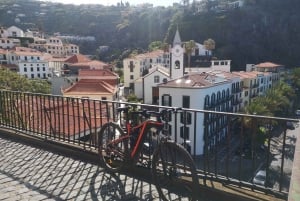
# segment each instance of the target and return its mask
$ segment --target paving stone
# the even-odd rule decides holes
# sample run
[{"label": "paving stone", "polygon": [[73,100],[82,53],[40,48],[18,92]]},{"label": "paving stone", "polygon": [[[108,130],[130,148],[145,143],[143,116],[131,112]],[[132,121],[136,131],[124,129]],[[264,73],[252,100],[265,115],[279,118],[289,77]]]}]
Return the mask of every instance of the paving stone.
[{"label": "paving stone", "polygon": [[[157,193],[154,186],[146,182],[143,182],[123,174],[110,175],[102,168],[96,165],[71,158],[47,151],[42,149],[5,139],[0,136],[0,201],[18,200],[25,201],[27,200],[32,201],[73,200],[135,200],[157,200]],[[5,145],[6,149],[1,145]]]}]

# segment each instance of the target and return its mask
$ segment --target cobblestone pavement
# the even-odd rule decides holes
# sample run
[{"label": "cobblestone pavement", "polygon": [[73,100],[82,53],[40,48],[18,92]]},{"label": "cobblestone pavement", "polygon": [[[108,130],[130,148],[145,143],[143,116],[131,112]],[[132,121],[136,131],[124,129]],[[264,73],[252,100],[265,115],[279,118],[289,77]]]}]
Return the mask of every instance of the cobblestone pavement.
[{"label": "cobblestone pavement", "polygon": [[0,137],[0,200],[10,200],[14,201],[21,200],[28,200],[32,201],[41,200],[131,200],[159,200],[155,186],[147,182],[136,179],[126,175],[120,174],[115,175],[106,173],[100,166],[61,155],[5,138]]}]

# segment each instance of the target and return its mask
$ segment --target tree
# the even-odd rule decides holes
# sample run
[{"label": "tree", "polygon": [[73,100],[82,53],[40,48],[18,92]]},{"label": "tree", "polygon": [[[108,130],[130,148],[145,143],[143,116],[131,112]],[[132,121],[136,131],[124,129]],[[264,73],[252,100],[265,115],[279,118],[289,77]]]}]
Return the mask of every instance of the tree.
[{"label": "tree", "polygon": [[297,68],[296,68],[293,70],[291,78],[293,86],[297,87],[296,88],[300,89],[300,67],[299,67]]},{"label": "tree", "polygon": [[191,55],[193,51],[196,46],[196,44],[194,40],[191,40],[185,43],[185,51],[188,57],[188,67],[192,67],[190,65],[191,59]]},{"label": "tree", "polygon": [[28,79],[23,76],[20,75],[7,69],[1,68],[0,66],[0,89],[2,89],[14,91],[28,92],[39,93],[49,94],[50,92],[50,85],[46,80],[36,79]]},{"label": "tree", "polygon": [[163,42],[161,41],[154,41],[150,43],[148,47],[149,51],[154,51],[155,50],[162,49],[163,45]]},{"label": "tree", "polygon": [[214,50],[215,48],[215,41],[213,39],[209,38],[210,39],[205,40],[203,43],[206,49],[210,51]]}]

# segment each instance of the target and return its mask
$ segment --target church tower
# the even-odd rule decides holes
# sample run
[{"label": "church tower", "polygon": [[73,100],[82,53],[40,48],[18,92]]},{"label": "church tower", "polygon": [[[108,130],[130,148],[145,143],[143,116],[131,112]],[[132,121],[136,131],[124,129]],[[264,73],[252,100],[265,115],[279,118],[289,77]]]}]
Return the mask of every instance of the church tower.
[{"label": "church tower", "polygon": [[171,52],[171,70],[170,68],[171,79],[175,79],[183,76],[184,74],[184,64],[183,66],[184,58],[184,47],[183,49],[182,44],[178,29],[179,28],[177,28],[173,42],[173,44]]}]

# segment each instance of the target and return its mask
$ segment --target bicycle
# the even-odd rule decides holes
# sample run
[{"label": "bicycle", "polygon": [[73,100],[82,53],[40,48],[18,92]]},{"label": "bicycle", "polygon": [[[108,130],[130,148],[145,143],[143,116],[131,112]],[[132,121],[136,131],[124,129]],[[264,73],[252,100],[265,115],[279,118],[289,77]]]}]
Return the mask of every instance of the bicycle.
[{"label": "bicycle", "polygon": [[[162,121],[162,117],[166,117],[166,115],[170,115],[170,110],[164,109],[159,112],[149,111],[144,110],[140,111],[130,112],[134,116],[142,116],[146,119],[134,126],[127,118],[124,129],[118,124],[113,122],[109,122],[103,125],[99,132],[99,151],[104,167],[111,172],[118,172],[126,165],[135,165],[140,157],[144,155],[142,152],[147,133],[156,129],[155,136],[157,140],[154,141],[156,145],[153,150],[151,167],[152,178],[161,199],[166,200],[173,200],[180,199],[181,196],[190,198],[188,200],[196,200],[196,194],[199,183],[195,165],[191,156],[184,147],[170,140],[168,136],[161,134],[165,123]],[[128,118],[128,107],[124,108],[117,108],[118,114],[125,113]],[[156,120],[151,119],[150,117],[156,118]],[[180,192],[180,196],[176,195]]]}]

